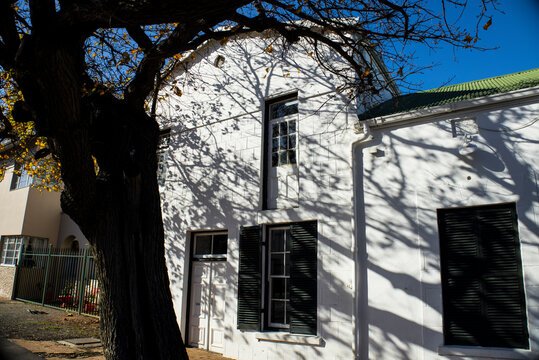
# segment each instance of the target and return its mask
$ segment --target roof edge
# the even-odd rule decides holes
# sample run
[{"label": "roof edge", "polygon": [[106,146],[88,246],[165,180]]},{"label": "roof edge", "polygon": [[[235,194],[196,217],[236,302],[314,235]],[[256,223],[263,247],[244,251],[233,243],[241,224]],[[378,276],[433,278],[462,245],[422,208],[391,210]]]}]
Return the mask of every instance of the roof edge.
[{"label": "roof edge", "polygon": [[479,109],[494,104],[503,103],[522,100],[539,95],[539,86],[534,87],[519,89],[508,92],[500,93],[461,101],[457,102],[453,102],[433,107],[426,108],[371,118],[357,121],[363,124],[367,123],[372,128],[377,128],[391,126],[402,123],[406,123],[418,121],[428,117],[452,113],[477,107]]}]

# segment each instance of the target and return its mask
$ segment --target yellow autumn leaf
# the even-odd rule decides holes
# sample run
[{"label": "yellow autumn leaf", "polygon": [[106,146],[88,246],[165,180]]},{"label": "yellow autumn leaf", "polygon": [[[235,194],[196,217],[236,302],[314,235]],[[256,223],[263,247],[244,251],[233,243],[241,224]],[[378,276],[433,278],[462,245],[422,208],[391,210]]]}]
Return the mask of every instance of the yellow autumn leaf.
[{"label": "yellow autumn leaf", "polygon": [[272,45],[269,45],[265,50],[266,53],[273,53],[274,51]]}]

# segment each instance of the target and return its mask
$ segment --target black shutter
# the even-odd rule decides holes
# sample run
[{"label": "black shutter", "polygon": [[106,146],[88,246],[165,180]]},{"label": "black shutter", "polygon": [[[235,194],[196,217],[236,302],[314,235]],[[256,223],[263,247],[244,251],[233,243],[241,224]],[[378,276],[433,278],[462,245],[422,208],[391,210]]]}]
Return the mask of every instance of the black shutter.
[{"label": "black shutter", "polygon": [[450,345],[462,345],[519,348],[528,348],[528,338],[527,323],[522,276],[522,270],[515,204],[507,204],[438,210],[438,216],[442,273],[444,329],[445,344]]},{"label": "black shutter", "polygon": [[317,224],[315,220],[312,222],[304,222],[291,225],[291,233],[292,237],[291,252],[290,291],[290,332],[293,333],[316,335],[317,329]]},{"label": "black shutter", "polygon": [[240,227],[240,234],[239,265],[238,292],[238,329],[245,330],[259,331],[261,322],[261,288],[262,284],[261,277],[261,230],[259,226],[253,226],[251,227]]}]

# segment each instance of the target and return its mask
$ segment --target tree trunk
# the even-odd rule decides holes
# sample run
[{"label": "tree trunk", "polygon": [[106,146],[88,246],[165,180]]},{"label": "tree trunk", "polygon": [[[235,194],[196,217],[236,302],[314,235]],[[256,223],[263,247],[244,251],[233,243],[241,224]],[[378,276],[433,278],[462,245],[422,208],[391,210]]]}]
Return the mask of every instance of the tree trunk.
[{"label": "tree trunk", "polygon": [[94,221],[86,224],[94,248],[102,294],[100,300],[101,334],[106,358],[110,360],[153,359],[188,359],[174,312],[165,261],[163,228],[158,187],[156,175],[157,165],[156,151],[158,138],[158,125],[142,111],[135,111],[123,102],[112,98],[93,100],[92,107],[96,109],[92,123],[97,127],[107,124],[105,136],[101,136],[100,129],[92,132],[92,141],[98,143],[106,150],[94,149],[100,167],[96,189],[97,198]]},{"label": "tree trunk", "polygon": [[[42,36],[28,36],[18,59],[17,80],[25,97],[25,102],[32,107],[38,134],[48,136],[53,152],[60,160],[64,189],[62,195],[62,208],[79,226],[94,248],[101,292],[100,297],[101,332],[105,356],[109,360],[164,360],[188,358],[174,313],[164,252],[164,236],[156,174],[158,126],[142,109],[143,104],[135,105],[101,92],[84,90],[89,80],[85,75],[83,47],[84,36],[58,29],[46,29]],[[98,160],[99,172],[96,176],[92,157]]]},{"label": "tree trunk", "polygon": [[151,174],[143,173],[132,178],[127,178],[124,185],[115,192],[110,194],[110,198],[103,199],[103,207],[98,210],[100,220],[94,232],[95,253],[101,287],[100,311],[101,317],[101,335],[107,359],[188,359],[173,309],[164,254],[164,239],[155,172],[151,170]]}]

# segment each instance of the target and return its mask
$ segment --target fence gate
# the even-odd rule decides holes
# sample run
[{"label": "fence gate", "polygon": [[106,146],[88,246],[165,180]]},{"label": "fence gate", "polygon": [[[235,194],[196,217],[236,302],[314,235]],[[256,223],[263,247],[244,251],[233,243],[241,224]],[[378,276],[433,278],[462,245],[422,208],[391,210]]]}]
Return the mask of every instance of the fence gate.
[{"label": "fence gate", "polygon": [[16,270],[14,289],[14,298],[16,299],[51,307],[97,316],[99,303],[99,289],[93,254],[88,248],[79,250],[59,249],[49,246],[48,248],[36,249],[26,246],[21,250]]}]

